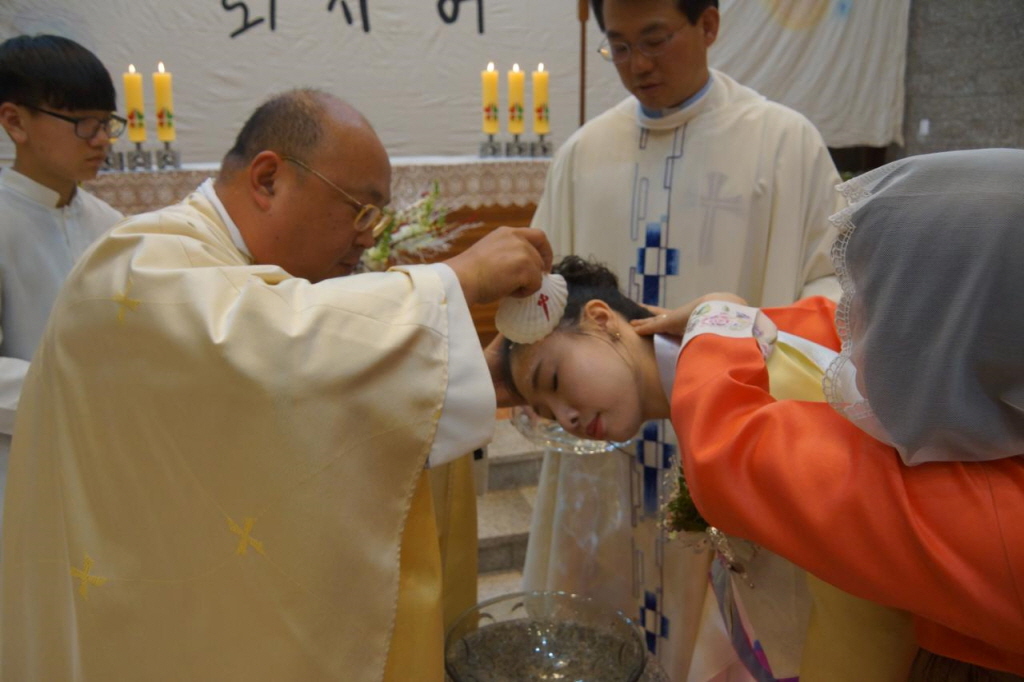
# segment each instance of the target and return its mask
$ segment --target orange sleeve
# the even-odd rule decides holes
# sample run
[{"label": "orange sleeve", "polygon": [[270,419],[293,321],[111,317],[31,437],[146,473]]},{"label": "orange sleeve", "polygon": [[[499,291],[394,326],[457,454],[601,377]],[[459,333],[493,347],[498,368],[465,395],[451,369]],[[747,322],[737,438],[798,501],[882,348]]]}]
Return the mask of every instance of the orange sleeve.
[{"label": "orange sleeve", "polygon": [[836,309],[836,304],[828,298],[818,296],[800,300],[789,306],[761,309],[779,328],[828,348],[838,351],[841,345],[834,324]]},{"label": "orange sleeve", "polygon": [[[824,403],[773,400],[768,391],[768,373],[755,341],[704,334],[691,340],[680,356],[672,398],[672,420],[679,439],[685,473],[694,499],[704,518],[723,531],[753,540],[852,594],[907,611],[1017,656],[1024,674],[1024,604],[1020,582],[1024,577],[1024,457],[983,463],[930,463],[911,468],[903,466],[894,449],[868,436]],[[784,329],[835,348],[838,342],[825,343],[834,309],[815,298],[787,308],[765,311]]]}]

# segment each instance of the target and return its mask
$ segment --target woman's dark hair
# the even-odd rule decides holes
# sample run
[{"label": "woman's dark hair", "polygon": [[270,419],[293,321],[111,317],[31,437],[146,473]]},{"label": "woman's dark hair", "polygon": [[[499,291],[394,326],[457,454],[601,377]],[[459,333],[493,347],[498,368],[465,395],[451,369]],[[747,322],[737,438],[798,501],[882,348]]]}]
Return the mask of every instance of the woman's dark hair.
[{"label": "woman's dark hair", "polygon": [[9,102],[20,105],[48,107],[67,110],[91,110],[116,111],[116,97],[112,80],[106,68],[94,54],[73,40],[53,35],[22,36],[12,37],[0,44],[0,103]]},{"label": "woman's dark hair", "polygon": [[[561,275],[566,281],[568,294],[564,314],[556,329],[572,331],[579,327],[584,306],[591,300],[601,300],[627,320],[640,319],[654,316],[651,311],[627,297],[620,291],[617,276],[604,265],[575,256],[567,256],[553,266],[552,273]],[[509,390],[516,390],[511,369],[511,354],[512,342],[505,338],[501,348],[501,360],[503,379]]]},{"label": "woman's dark hair", "polygon": [[557,328],[562,329],[579,327],[581,311],[587,302],[597,299],[603,301],[628,320],[639,319],[654,316],[649,310],[627,297],[620,291],[617,276],[604,265],[575,256],[566,256],[552,268],[552,272],[561,275],[566,281],[568,292],[565,313]]}]

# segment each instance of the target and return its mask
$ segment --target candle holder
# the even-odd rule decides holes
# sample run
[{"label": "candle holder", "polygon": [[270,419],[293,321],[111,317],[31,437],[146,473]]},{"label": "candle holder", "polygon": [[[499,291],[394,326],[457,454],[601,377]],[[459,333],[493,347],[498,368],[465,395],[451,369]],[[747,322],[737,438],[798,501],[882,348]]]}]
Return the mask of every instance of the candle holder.
[{"label": "candle holder", "polygon": [[479,155],[482,157],[492,157],[501,156],[502,152],[501,144],[495,140],[493,134],[489,134],[486,141],[481,142],[480,146]]},{"label": "candle holder", "polygon": [[550,141],[546,140],[544,135],[540,133],[538,141],[532,142],[530,144],[530,156],[537,157],[548,157],[552,155],[553,147]]},{"label": "candle holder", "polygon": [[527,143],[520,141],[519,135],[515,134],[512,141],[506,142],[506,156],[511,157],[521,157],[530,155],[530,147]]},{"label": "candle holder", "polygon": [[159,169],[172,168],[176,169],[181,167],[180,152],[172,148],[171,143],[167,141],[162,149],[157,150],[156,154],[157,158],[157,166]]},{"label": "candle holder", "polygon": [[123,171],[125,167],[125,160],[123,152],[115,151],[112,146],[108,150],[108,151],[103,164],[99,170],[107,172],[112,171]]},{"label": "candle holder", "polygon": [[143,149],[141,142],[136,142],[134,150],[128,152],[126,156],[125,162],[128,169],[133,171],[138,170],[149,170],[152,166],[152,155],[150,151]]}]

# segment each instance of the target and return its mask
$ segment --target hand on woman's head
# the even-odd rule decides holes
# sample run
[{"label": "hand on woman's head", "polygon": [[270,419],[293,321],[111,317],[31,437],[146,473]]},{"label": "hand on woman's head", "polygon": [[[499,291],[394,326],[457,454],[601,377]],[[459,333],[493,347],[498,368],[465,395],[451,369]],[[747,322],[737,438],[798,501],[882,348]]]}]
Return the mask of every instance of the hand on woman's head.
[{"label": "hand on woman's head", "polygon": [[748,305],[744,299],[734,294],[723,292],[716,292],[696,298],[683,306],[673,310],[650,306],[645,306],[656,316],[649,318],[631,320],[630,323],[638,335],[644,336],[658,334],[672,335],[681,337],[685,332],[690,316],[699,304],[709,301],[722,301],[734,303],[741,305]]}]

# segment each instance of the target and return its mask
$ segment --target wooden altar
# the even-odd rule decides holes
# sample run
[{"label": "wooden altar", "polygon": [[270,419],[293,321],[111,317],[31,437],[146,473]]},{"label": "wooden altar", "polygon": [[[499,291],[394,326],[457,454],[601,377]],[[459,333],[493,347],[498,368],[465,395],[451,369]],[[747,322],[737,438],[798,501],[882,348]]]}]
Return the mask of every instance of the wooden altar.
[{"label": "wooden altar", "polygon": [[[401,207],[412,203],[437,181],[442,202],[450,208],[449,221],[481,224],[460,234],[449,254],[459,253],[497,226],[528,226],[542,192],[550,158],[409,157],[392,158],[392,206]],[[208,178],[216,176],[217,164],[190,164],[180,169],[102,173],[94,180],[84,184],[86,189],[127,215],[131,215],[161,208],[181,200]],[[496,304],[473,306],[472,315],[482,342],[487,343],[495,335],[494,318]]]}]

